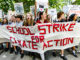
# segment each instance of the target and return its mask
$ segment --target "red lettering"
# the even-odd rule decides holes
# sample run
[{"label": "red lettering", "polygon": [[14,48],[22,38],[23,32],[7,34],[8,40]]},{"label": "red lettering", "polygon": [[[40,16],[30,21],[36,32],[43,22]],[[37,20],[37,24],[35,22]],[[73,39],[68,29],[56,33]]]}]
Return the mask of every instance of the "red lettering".
[{"label": "red lettering", "polygon": [[46,34],[46,29],[44,28],[40,28],[44,26],[45,25],[38,25],[38,30],[40,31],[44,31],[39,33],[42,34]]},{"label": "red lettering", "polygon": [[73,29],[75,25],[75,23],[71,23],[68,29],[68,31],[73,31]]},{"label": "red lettering", "polygon": [[53,24],[53,32],[57,31],[58,33],[59,31],[58,27],[59,29],[59,24]]},{"label": "red lettering", "polygon": [[48,45],[48,47],[52,47],[54,45],[50,45],[50,42],[53,42],[53,40],[49,40],[51,41],[47,41]]},{"label": "red lettering", "polygon": [[27,48],[27,46],[25,41],[23,41],[23,45],[22,46]]},{"label": "red lettering", "polygon": [[56,42],[56,46],[59,44],[57,43],[61,40],[54,40]]},{"label": "red lettering", "polygon": [[46,46],[47,49],[47,44],[43,43],[43,51]]},{"label": "red lettering", "polygon": [[49,24],[45,26],[48,26],[48,31],[50,34],[50,27],[53,25],[51,24]]},{"label": "red lettering", "polygon": [[34,42],[32,42],[32,49],[37,50],[38,48],[37,49],[37,44]]}]

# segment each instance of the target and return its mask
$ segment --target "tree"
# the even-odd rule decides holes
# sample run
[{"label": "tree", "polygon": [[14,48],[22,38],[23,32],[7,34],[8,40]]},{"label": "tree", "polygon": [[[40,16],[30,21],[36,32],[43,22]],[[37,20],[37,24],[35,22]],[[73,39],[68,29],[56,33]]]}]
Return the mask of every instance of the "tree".
[{"label": "tree", "polygon": [[68,5],[72,3],[70,2],[73,0],[49,0],[50,9],[51,8],[55,8],[59,11],[62,10],[62,9],[64,5]]},{"label": "tree", "polygon": [[76,0],[73,4],[80,5],[80,0]]},{"label": "tree", "polygon": [[[24,10],[25,12],[29,12],[30,10],[30,6],[31,6],[35,4],[35,0],[0,0],[0,9],[1,9],[5,12],[7,12],[9,9],[14,10],[14,3],[23,2]],[[62,8],[64,5],[73,4],[74,4],[79,5],[80,4],[80,0],[77,0],[73,3],[72,2],[72,0],[49,0],[49,3],[50,7],[48,8],[55,8],[59,11],[60,10],[62,10]]]},{"label": "tree", "polygon": [[23,4],[25,12],[29,12],[30,10],[30,6],[33,5],[34,5],[35,1],[36,0],[0,0],[0,10],[1,8],[4,12],[8,12],[9,9],[14,10],[14,3],[23,2]]}]

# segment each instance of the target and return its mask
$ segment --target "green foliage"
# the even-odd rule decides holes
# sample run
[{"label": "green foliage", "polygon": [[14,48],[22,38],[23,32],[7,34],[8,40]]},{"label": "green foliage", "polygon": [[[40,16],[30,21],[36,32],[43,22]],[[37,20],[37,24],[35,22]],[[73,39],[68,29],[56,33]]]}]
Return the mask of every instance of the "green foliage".
[{"label": "green foliage", "polygon": [[63,6],[66,5],[70,4],[71,0],[49,0],[50,8],[55,8],[59,11],[60,10],[62,10]]},{"label": "green foliage", "polygon": [[73,4],[80,5],[80,0],[76,0]]},{"label": "green foliage", "polygon": [[30,6],[33,5],[34,5],[35,1],[36,0],[0,0],[0,10],[1,8],[4,12],[8,12],[9,9],[14,10],[14,3],[23,2],[23,4],[25,12],[31,11],[30,10]]},{"label": "green foliage", "polygon": [[[9,9],[14,10],[14,3],[21,2],[23,2],[25,12],[29,12],[30,10],[30,6],[34,5],[35,4],[35,0],[0,0],[0,9],[1,9],[5,12],[7,12]],[[50,7],[48,8],[57,8],[57,10],[62,10],[62,7],[65,5],[70,4],[71,0],[49,0],[49,3]],[[80,0],[75,0],[77,1],[71,4],[78,4],[79,5],[80,4]]]}]

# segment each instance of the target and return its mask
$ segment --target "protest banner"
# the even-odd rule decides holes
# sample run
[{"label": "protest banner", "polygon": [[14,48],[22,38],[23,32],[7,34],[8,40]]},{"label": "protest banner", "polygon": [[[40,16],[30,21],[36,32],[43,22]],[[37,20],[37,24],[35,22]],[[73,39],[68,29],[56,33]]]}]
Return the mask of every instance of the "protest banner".
[{"label": "protest banner", "polygon": [[11,43],[11,45],[19,46],[22,50],[30,51],[32,52],[36,52],[40,54],[42,58],[42,60],[44,60],[44,54],[46,51],[55,49],[60,50],[65,49],[78,45],[80,42],[79,37],[80,39],[80,24],[78,23],[70,22],[66,22],[68,23],[56,23],[50,24],[52,23],[41,24],[33,26],[23,27],[19,27],[5,26],[0,26],[0,38],[4,38],[9,39],[9,40]]},{"label": "protest banner", "polygon": [[20,3],[14,3],[14,7],[16,15],[17,14],[24,14],[23,2],[22,4],[22,2]]}]

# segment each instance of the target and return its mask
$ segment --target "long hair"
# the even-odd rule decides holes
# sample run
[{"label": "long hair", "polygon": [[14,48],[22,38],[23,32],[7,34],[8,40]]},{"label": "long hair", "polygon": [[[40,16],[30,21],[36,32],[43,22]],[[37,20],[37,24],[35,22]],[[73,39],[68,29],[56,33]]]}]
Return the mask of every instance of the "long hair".
[{"label": "long hair", "polygon": [[60,18],[62,15],[63,14],[65,13],[61,11],[57,13],[57,18]]},{"label": "long hair", "polygon": [[50,22],[50,18],[48,17],[51,15],[47,15],[47,22]]},{"label": "long hair", "polygon": [[40,12],[39,16],[39,20],[41,20],[41,16],[43,15],[43,12]]},{"label": "long hair", "polygon": [[76,14],[72,14],[72,16],[71,14],[68,21],[73,21]]},{"label": "long hair", "polygon": [[[8,22],[7,18],[4,18],[2,22],[2,25],[7,24],[8,24]],[[4,19],[6,19],[6,23],[4,23]]]},{"label": "long hair", "polygon": [[26,19],[24,21],[23,26],[29,26],[29,22],[27,18],[27,14],[29,14],[31,17],[30,21],[30,25],[33,26],[34,20],[33,22],[33,17],[31,13],[27,13],[26,15]]}]

